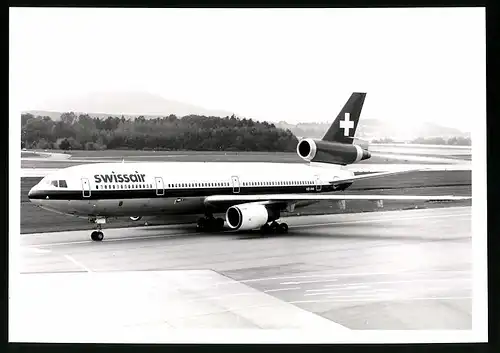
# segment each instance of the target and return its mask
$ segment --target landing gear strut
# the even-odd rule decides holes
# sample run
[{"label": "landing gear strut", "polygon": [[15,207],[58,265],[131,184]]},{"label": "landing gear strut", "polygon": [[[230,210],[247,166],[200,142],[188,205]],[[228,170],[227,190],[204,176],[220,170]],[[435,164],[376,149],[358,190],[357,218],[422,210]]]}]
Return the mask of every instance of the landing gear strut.
[{"label": "landing gear strut", "polygon": [[219,231],[223,230],[224,226],[224,219],[222,218],[214,218],[212,214],[203,218],[200,218],[197,223],[197,230],[202,232]]},{"label": "landing gear strut", "polygon": [[102,231],[101,232],[102,224],[106,223],[106,219],[102,219],[98,218],[99,219],[89,220],[92,222],[96,223],[97,227],[97,230],[92,232],[91,235],[91,239],[94,241],[102,241],[104,237],[104,235]]},{"label": "landing gear strut", "polygon": [[263,226],[260,229],[261,233],[266,234],[272,233],[273,234],[279,233],[280,234],[284,234],[288,232],[288,225],[285,223],[279,223],[275,221],[271,222],[273,223],[267,224],[267,223]]}]

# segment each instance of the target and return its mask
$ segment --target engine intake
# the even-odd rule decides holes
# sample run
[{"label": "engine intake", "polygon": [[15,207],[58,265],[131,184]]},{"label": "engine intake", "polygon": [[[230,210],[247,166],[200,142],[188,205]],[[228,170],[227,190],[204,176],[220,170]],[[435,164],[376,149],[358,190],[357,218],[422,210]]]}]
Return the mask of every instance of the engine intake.
[{"label": "engine intake", "polygon": [[143,216],[130,216],[132,217],[128,217],[133,221],[138,221],[143,218],[141,217]]},{"label": "engine intake", "polygon": [[279,213],[267,208],[266,206],[259,204],[242,204],[240,205],[231,206],[226,213],[226,220],[229,227],[235,230],[249,230],[261,227],[268,222],[275,220],[279,218]]},{"label": "engine intake", "polygon": [[356,163],[362,160],[372,157],[369,151],[355,144],[342,144],[333,142],[329,142],[321,140],[316,140],[307,138],[300,141],[297,146],[297,154],[303,159],[310,162],[314,162],[336,164],[343,165]]}]

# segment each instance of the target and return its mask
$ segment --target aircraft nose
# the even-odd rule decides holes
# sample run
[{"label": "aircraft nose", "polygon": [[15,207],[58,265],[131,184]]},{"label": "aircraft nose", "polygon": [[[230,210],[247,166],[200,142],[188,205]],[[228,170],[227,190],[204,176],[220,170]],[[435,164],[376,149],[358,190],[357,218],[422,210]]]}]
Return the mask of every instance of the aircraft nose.
[{"label": "aircraft nose", "polygon": [[33,202],[33,200],[42,198],[43,195],[42,194],[41,190],[37,189],[36,186],[34,187],[32,187],[28,193],[28,199]]},{"label": "aircraft nose", "polygon": [[33,187],[29,190],[28,195],[28,199],[32,200],[31,199],[33,198],[34,194],[34,187]]}]

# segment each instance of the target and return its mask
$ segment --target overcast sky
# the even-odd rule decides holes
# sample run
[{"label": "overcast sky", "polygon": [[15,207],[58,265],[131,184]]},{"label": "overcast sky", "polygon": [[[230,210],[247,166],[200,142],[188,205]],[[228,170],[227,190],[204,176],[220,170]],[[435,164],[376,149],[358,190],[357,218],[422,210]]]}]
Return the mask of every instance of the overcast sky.
[{"label": "overcast sky", "polygon": [[433,9],[283,9],[225,10],[211,9],[195,10],[169,9],[34,9],[11,9],[10,26],[11,81],[14,86],[12,93],[22,105],[21,109],[51,109],[49,102],[95,91],[133,90],[150,92],[164,97],[210,108],[227,110],[260,120],[298,122],[331,121],[353,90],[368,92],[362,115],[367,118],[390,119],[420,119],[470,131],[469,122],[485,118],[485,13],[483,8]]}]

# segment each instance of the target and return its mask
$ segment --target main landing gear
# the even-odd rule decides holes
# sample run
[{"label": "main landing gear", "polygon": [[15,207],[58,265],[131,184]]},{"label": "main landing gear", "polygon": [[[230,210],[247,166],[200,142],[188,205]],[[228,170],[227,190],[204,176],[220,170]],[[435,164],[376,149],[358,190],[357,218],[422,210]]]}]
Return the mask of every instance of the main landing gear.
[{"label": "main landing gear", "polygon": [[90,222],[96,223],[97,227],[97,230],[92,232],[91,235],[91,239],[94,241],[102,241],[104,237],[104,235],[102,231],[101,232],[102,224],[106,224],[106,219],[104,218],[98,218],[96,219],[89,219]]},{"label": "main landing gear", "polygon": [[199,219],[197,223],[197,230],[200,231],[205,232],[218,231],[222,231],[224,228],[224,219],[222,218],[215,218],[212,216],[207,216]]},{"label": "main landing gear", "polygon": [[260,229],[261,233],[266,234],[284,234],[288,232],[288,225],[285,223],[279,223],[275,221],[271,222],[273,223],[267,224],[267,223],[263,226]]}]

